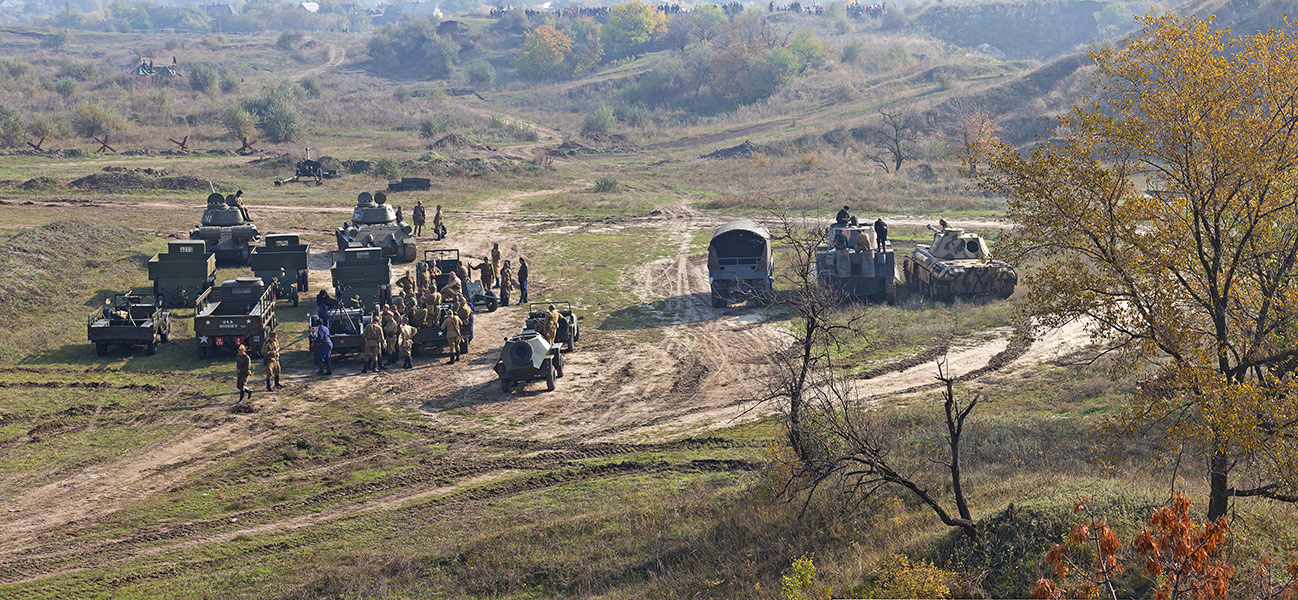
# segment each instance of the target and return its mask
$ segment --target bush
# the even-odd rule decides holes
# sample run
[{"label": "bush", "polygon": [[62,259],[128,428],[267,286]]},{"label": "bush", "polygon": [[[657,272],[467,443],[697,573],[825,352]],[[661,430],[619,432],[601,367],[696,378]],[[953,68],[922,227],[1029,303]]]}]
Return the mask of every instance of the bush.
[{"label": "bush", "polygon": [[907,19],[903,9],[895,3],[890,3],[884,13],[882,20],[881,29],[890,31],[899,30],[906,25]]},{"label": "bush", "polygon": [[96,78],[98,74],[98,68],[93,62],[71,61],[66,61],[61,64],[57,77],[64,78],[69,78],[79,81],[90,81]]},{"label": "bush", "polygon": [[465,70],[471,85],[482,87],[488,87],[494,85],[497,76],[495,70],[489,63],[484,60],[476,60],[468,65]]},{"label": "bush", "polygon": [[216,93],[219,89],[220,75],[218,69],[210,65],[200,63],[190,66],[188,76],[190,87],[195,91],[211,95]]},{"label": "bush", "polygon": [[393,96],[396,101],[400,103],[404,103],[409,100],[412,96],[411,90],[405,86],[401,86],[396,89]]},{"label": "bush", "polygon": [[641,104],[623,104],[614,109],[615,116],[618,121],[632,127],[636,127],[649,124],[652,120],[651,112]]},{"label": "bush", "polygon": [[436,115],[423,119],[419,124],[419,133],[422,138],[434,138],[446,131],[451,122],[450,118],[443,115]]},{"label": "bush", "polygon": [[301,135],[302,131],[301,115],[298,106],[305,92],[301,86],[286,82],[275,88],[269,88],[259,95],[244,102],[243,108],[256,118],[258,127],[269,141],[276,143],[292,141]]},{"label": "bush", "polygon": [[860,61],[863,51],[862,43],[854,41],[845,46],[842,50],[840,57],[841,62],[848,64],[855,64]]},{"label": "bush", "polygon": [[303,39],[303,34],[296,31],[284,31],[277,37],[276,46],[283,50],[290,51],[296,49]]},{"label": "bush", "polygon": [[606,105],[600,105],[584,116],[582,131],[583,134],[601,133],[607,133],[611,131],[615,122],[616,118],[612,109]]},{"label": "bush", "polygon": [[73,112],[73,130],[79,135],[85,137],[101,137],[113,134],[125,129],[127,122],[119,113],[95,100],[85,100]]},{"label": "bush", "polygon": [[594,191],[600,193],[607,193],[616,191],[619,189],[620,185],[617,179],[609,177],[603,177],[596,180],[594,186]]},{"label": "bush", "polygon": [[0,57],[0,74],[4,74],[13,79],[17,79],[27,74],[31,68],[30,64],[19,59],[13,58]]},{"label": "bush", "polygon": [[68,78],[63,78],[55,82],[54,89],[59,95],[65,99],[69,99],[78,92],[78,85],[76,80]]},{"label": "bush", "polygon": [[894,554],[878,562],[877,587],[872,597],[877,598],[927,598],[940,599],[951,598],[950,583],[954,578],[953,574],[943,570],[924,560],[911,560],[904,555]]},{"label": "bush", "polygon": [[67,33],[62,31],[61,31],[49,34],[46,34],[42,39],[40,44],[42,48],[52,49],[61,47],[66,44],[68,37]]},{"label": "bush", "polygon": [[313,77],[306,77],[298,82],[305,93],[311,98],[319,97],[321,93],[321,89],[319,80]]},{"label": "bush", "polygon": [[395,179],[401,177],[405,170],[401,163],[395,159],[390,157],[384,157],[375,162],[372,171],[376,176],[389,179]]},{"label": "bush", "polygon": [[219,86],[221,93],[233,93],[238,91],[241,85],[240,80],[228,71],[222,69]]},{"label": "bush", "polygon": [[13,110],[6,107],[0,106],[0,146],[7,147],[14,147],[19,145],[24,141],[23,138],[26,128],[20,116]]},{"label": "bush", "polygon": [[437,35],[432,21],[426,18],[413,18],[402,22],[400,26],[388,27],[372,36],[367,43],[372,69],[383,72],[401,72],[436,79],[449,77],[454,66],[454,58],[458,55],[459,47],[453,40]]},{"label": "bush", "polygon": [[67,126],[64,120],[59,116],[50,114],[46,114],[35,118],[28,125],[28,133],[34,138],[51,140],[56,138],[65,136],[67,132]]}]

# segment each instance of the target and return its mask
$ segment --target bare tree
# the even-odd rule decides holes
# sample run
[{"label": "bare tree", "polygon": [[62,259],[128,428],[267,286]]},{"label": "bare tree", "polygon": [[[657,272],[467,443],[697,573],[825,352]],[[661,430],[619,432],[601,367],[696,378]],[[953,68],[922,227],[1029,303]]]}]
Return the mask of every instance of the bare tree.
[{"label": "bare tree", "polygon": [[912,157],[916,134],[914,114],[903,112],[890,113],[880,109],[881,120],[873,127],[869,137],[871,149],[865,153],[866,157],[879,165],[886,172],[891,173],[899,171],[904,161]]},{"label": "bare tree", "polygon": [[983,105],[961,100],[957,100],[953,105],[951,113],[951,125],[961,145],[960,150],[962,162],[966,168],[966,172],[970,178],[978,174],[978,163],[981,156],[985,155],[998,139],[997,135],[1000,131],[1000,126],[996,123],[992,112]]}]

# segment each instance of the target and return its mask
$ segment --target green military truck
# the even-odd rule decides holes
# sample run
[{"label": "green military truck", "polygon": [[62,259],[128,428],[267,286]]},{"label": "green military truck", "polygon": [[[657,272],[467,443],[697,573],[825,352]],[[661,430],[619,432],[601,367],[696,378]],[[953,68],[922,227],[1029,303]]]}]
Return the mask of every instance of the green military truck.
[{"label": "green military truck", "polygon": [[206,250],[206,242],[199,240],[176,240],[168,242],[166,252],[155,255],[147,264],[148,276],[153,283],[153,292],[160,297],[164,306],[169,307],[189,306],[191,302],[214,284],[216,267],[214,254]]},{"label": "green military truck", "polygon": [[336,297],[341,305],[348,307],[369,307],[376,303],[388,304],[391,297],[391,284],[390,259],[385,257],[381,248],[373,247],[344,249],[331,269],[331,274]]},{"label": "green military truck", "polygon": [[87,320],[88,339],[95,347],[97,355],[106,356],[110,345],[131,346],[144,346],[148,355],[156,354],[160,343],[167,343],[170,339],[170,313],[165,310],[161,298],[153,293],[113,294],[110,302],[90,314]]},{"label": "green military truck", "polygon": [[290,299],[295,307],[299,305],[300,295],[309,293],[308,280],[309,245],[302,242],[298,234],[270,234],[265,237],[265,246],[254,248],[250,257],[250,265],[255,274],[268,286],[273,287],[277,298]]},{"label": "green military truck", "polygon": [[201,357],[210,358],[223,350],[233,354],[239,345],[244,345],[251,356],[259,356],[261,344],[276,327],[275,313],[274,290],[257,277],[242,277],[234,280],[229,280],[209,289],[201,295],[195,304],[194,329]]}]

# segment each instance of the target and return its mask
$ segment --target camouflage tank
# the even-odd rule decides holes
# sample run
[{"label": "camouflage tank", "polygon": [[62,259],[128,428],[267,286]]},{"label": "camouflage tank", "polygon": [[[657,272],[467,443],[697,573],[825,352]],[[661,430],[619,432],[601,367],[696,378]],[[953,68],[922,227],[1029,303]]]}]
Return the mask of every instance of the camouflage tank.
[{"label": "camouflage tank", "polygon": [[235,204],[234,195],[224,196],[218,193],[211,193],[207,199],[207,204],[202,217],[200,226],[191,229],[189,233],[190,240],[204,240],[208,252],[214,253],[217,265],[242,266],[247,265],[252,251],[251,243],[261,237],[258,228],[244,219],[241,211]]},{"label": "camouflage tank", "polygon": [[397,220],[395,211],[392,206],[386,203],[386,196],[382,191],[372,195],[368,192],[362,192],[359,196],[350,221],[335,230],[339,250],[344,251],[351,248],[376,247],[382,249],[384,256],[391,258],[395,262],[408,262],[416,260],[416,243],[411,226]]},{"label": "camouflage tank", "polygon": [[1003,299],[1011,296],[1017,283],[1017,275],[1012,266],[1004,262],[992,259],[985,240],[978,235],[955,228],[939,229],[929,224],[935,236],[930,245],[919,245],[903,262],[903,272],[911,292],[930,299],[941,300],[988,295]]}]

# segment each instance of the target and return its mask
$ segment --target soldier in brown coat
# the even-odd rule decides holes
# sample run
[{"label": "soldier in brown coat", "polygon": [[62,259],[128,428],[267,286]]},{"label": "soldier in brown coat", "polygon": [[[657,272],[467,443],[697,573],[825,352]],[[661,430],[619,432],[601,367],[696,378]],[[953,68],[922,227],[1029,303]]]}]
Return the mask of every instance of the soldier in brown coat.
[{"label": "soldier in brown coat", "polygon": [[236,385],[240,392],[239,403],[242,403],[246,395],[247,399],[251,400],[253,392],[246,386],[247,382],[251,375],[251,360],[246,351],[244,346],[240,345],[237,350],[236,363]]},{"label": "soldier in brown coat", "polygon": [[413,339],[417,332],[415,328],[409,325],[405,325],[401,327],[400,342],[400,354],[403,361],[403,367],[409,369],[413,367],[412,361]]},{"label": "soldier in brown coat", "polygon": [[280,383],[279,378],[281,373],[279,344],[275,332],[271,332],[262,345],[261,351],[265,373],[267,391],[273,391],[272,384],[273,379],[273,388],[279,388],[283,387]]},{"label": "soldier in brown coat", "polygon": [[363,351],[365,363],[362,370],[362,374],[372,370],[377,371],[385,369],[380,360],[380,352],[385,343],[383,329],[377,320],[377,316],[366,326],[362,334],[363,344]]},{"label": "soldier in brown coat", "polygon": [[382,327],[386,346],[384,351],[387,355],[386,364],[392,364],[398,357],[398,351],[400,342],[402,325],[394,312],[385,312],[383,318],[383,323]]},{"label": "soldier in brown coat", "polygon": [[441,325],[446,337],[446,349],[450,354],[450,358],[447,364],[455,363],[459,358],[462,341],[461,336],[461,321],[455,313],[448,311]]},{"label": "soldier in brown coat", "polygon": [[495,269],[492,263],[485,256],[482,263],[471,268],[480,272],[480,279],[482,283],[484,292],[487,292],[493,288],[493,284],[495,277]]},{"label": "soldier in brown coat", "polygon": [[499,274],[499,285],[501,306],[509,306],[510,296],[513,289],[513,271],[509,261],[505,260]]}]

